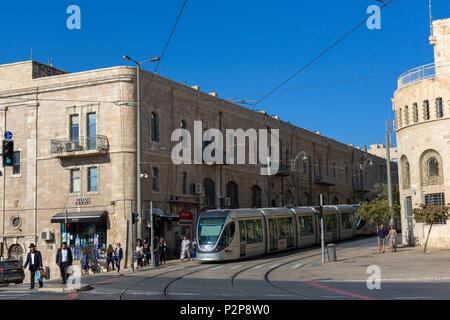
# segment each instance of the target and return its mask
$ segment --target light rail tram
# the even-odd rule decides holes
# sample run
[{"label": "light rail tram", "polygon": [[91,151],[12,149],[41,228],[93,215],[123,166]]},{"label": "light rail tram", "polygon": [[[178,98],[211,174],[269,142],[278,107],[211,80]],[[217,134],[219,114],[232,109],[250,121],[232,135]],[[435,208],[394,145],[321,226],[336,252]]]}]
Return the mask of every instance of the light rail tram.
[{"label": "light rail tram", "polygon": [[[200,214],[197,223],[197,235],[198,241],[197,260],[204,262],[210,262],[231,261],[250,258],[267,254],[314,246],[320,243],[320,221],[318,208],[312,207],[298,207],[293,208],[243,209],[221,209],[206,211]],[[325,243],[329,242],[356,238],[356,232],[358,205],[323,206],[324,229]]]}]

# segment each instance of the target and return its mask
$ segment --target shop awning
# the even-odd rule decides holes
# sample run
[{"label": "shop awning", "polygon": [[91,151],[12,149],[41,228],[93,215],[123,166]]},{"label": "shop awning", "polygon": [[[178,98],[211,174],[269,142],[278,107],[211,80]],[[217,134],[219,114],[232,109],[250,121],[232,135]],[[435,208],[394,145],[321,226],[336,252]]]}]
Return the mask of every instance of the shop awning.
[{"label": "shop awning", "polygon": [[[172,214],[164,212],[162,209],[158,208],[153,208],[153,213],[154,217],[166,218],[170,219],[175,218],[177,218],[177,216],[173,216]],[[146,211],[146,220],[150,221],[150,211],[148,208]]]},{"label": "shop awning", "polygon": [[[108,211],[92,211],[88,212],[68,212],[67,217],[67,223],[84,222],[97,222],[101,219],[106,216],[107,212]],[[60,212],[62,213],[58,213],[51,218],[51,223],[64,223],[65,221],[65,212]]]}]

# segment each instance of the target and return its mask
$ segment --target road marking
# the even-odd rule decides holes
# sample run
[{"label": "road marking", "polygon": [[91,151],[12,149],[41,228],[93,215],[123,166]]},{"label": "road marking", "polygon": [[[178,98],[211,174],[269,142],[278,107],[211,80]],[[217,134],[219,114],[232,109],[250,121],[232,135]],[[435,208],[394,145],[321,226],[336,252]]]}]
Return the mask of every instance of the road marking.
[{"label": "road marking", "polygon": [[223,265],[219,265],[219,266],[214,267],[209,270],[217,270],[223,268]]},{"label": "road marking", "polygon": [[253,269],[259,269],[264,267],[268,265],[267,263],[265,264],[264,264],[253,267]]},{"label": "road marking", "polygon": [[233,270],[241,268],[243,265],[237,265],[231,268],[229,269],[232,270]]},{"label": "road marking", "polygon": [[296,263],[293,267],[292,265],[292,269],[297,269],[303,266],[305,264],[299,263],[297,265]]},{"label": "road marking", "polygon": [[180,266],[182,267],[173,267],[169,269],[169,271],[173,271],[180,270],[185,268],[185,266]]},{"label": "road marking", "polygon": [[275,264],[269,267],[272,269],[274,269],[280,266],[280,264]]},{"label": "road marking", "polygon": [[191,270],[199,270],[203,269],[208,268],[208,265],[203,265],[199,266],[191,268]]},{"label": "road marking", "polygon": [[317,288],[333,293],[349,297],[356,298],[362,300],[378,300],[377,298],[368,296],[344,290],[339,289],[325,285],[316,281],[306,281],[304,283]]}]

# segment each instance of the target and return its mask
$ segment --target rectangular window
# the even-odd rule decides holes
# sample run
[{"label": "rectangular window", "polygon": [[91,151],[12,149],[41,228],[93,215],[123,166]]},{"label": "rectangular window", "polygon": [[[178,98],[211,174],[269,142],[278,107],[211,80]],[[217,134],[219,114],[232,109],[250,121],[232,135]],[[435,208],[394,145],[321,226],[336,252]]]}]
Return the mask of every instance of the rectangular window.
[{"label": "rectangular window", "polygon": [[405,120],[405,125],[409,125],[409,107],[407,106],[405,106],[404,114]]},{"label": "rectangular window", "polygon": [[398,128],[401,128],[403,124],[402,122],[402,118],[403,114],[402,113],[402,109],[400,108],[397,115],[398,124]]},{"label": "rectangular window", "polygon": [[429,120],[430,118],[429,101],[427,100],[426,99],[423,103],[423,110],[424,116],[424,120]]},{"label": "rectangular window", "polygon": [[336,162],[334,162],[332,163],[333,169],[332,169],[333,171],[333,177],[337,177],[337,166]]},{"label": "rectangular window", "polygon": [[347,230],[352,229],[353,229],[354,223],[354,217],[353,213],[349,213],[342,213],[341,216],[341,222],[342,228]]},{"label": "rectangular window", "polygon": [[437,98],[436,101],[436,117],[438,118],[442,118],[444,116],[443,103],[443,99],[441,98]]},{"label": "rectangular window", "polygon": [[154,167],[153,169],[152,167],[152,190],[156,192],[159,192],[160,190],[160,183],[159,178],[160,180],[160,175],[159,168]]},{"label": "rectangular window", "polygon": [[98,168],[96,167],[90,167],[88,170],[88,192],[94,192],[98,191]]},{"label": "rectangular window", "polygon": [[70,118],[70,141],[73,143],[78,145],[79,143],[79,115],[75,114],[77,115],[71,115]]},{"label": "rectangular window", "polygon": [[96,113],[88,113],[87,118],[87,148],[88,150],[92,150],[96,149],[96,142],[97,128],[96,117]]},{"label": "rectangular window", "polygon": [[417,123],[419,119],[418,118],[418,105],[419,104],[415,103],[413,105],[413,122],[416,123]]},{"label": "rectangular window", "polygon": [[13,175],[17,175],[20,174],[20,160],[21,162],[20,155],[20,151],[16,151],[14,152],[13,169]]},{"label": "rectangular window", "polygon": [[80,191],[80,169],[73,169],[70,171],[71,177],[71,185],[70,192],[73,193],[79,193]]},{"label": "rectangular window", "polygon": [[182,175],[182,192],[183,194],[187,194],[188,192],[188,177],[187,172],[183,172]]},{"label": "rectangular window", "polygon": [[[445,206],[445,197],[444,193],[438,193],[434,194],[426,194],[425,197],[425,205],[438,206]],[[440,219],[435,222],[435,224],[446,224],[446,220]]]}]

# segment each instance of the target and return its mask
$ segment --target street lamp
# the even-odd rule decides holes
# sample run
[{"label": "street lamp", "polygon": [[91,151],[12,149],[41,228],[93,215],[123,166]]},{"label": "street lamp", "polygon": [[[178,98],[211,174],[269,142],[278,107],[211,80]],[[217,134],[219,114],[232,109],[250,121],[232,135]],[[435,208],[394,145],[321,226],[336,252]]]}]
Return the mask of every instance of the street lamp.
[{"label": "street lamp", "polygon": [[293,183],[292,198],[295,202],[296,181],[294,174],[294,171],[296,171],[296,164],[298,160],[301,157],[304,162],[308,161],[309,159],[308,153],[305,151],[300,151],[292,161],[291,159],[291,178]]},{"label": "street lamp", "polygon": [[364,183],[363,178],[364,180],[364,173],[367,163],[369,166],[373,166],[374,164],[372,159],[370,157],[363,162],[359,164],[361,179],[360,178],[361,184],[361,202],[365,201],[364,200]]},{"label": "street lamp", "polygon": [[[137,102],[136,115],[136,208],[138,216],[137,230],[138,232],[138,238],[142,240],[142,221],[141,184],[141,134],[140,105],[141,101],[140,96],[140,73],[141,67],[144,63],[151,62],[155,62],[160,61],[160,57],[155,57],[150,59],[139,62],[131,58],[126,54],[123,59],[133,62],[136,66],[137,70],[136,77],[136,96]],[[134,245],[132,241],[132,249]]]}]

